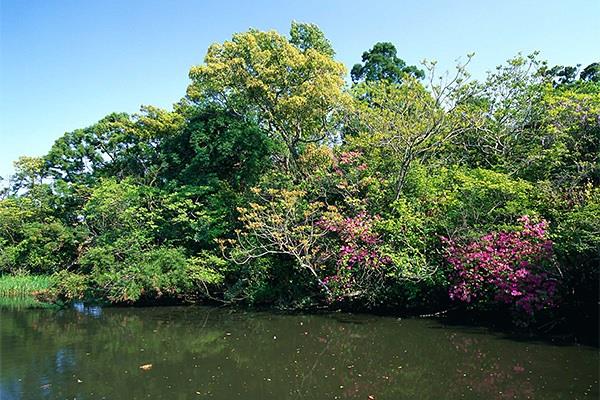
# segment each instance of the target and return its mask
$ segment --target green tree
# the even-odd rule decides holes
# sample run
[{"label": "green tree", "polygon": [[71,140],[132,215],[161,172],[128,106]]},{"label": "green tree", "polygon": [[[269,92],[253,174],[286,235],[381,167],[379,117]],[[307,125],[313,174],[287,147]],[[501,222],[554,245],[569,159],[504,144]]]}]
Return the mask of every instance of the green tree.
[{"label": "green tree", "polygon": [[441,149],[444,144],[467,130],[480,125],[480,114],[472,112],[467,102],[473,95],[471,89],[466,83],[468,76],[463,66],[459,66],[455,77],[447,81],[434,82],[434,64],[429,64],[431,73],[429,90],[415,77],[406,76],[402,85],[384,81],[364,82],[354,86],[353,91],[354,97],[359,100],[356,104],[359,134],[347,139],[350,145],[365,151],[369,157],[383,169],[385,174],[391,177],[393,198],[397,200],[401,194],[408,171],[414,161],[429,158]]},{"label": "green tree", "polygon": [[300,49],[305,52],[309,49],[313,49],[332,58],[334,57],[335,53],[329,40],[325,36],[324,34],[317,25],[308,23],[301,23],[293,21],[291,26],[290,35],[290,43],[291,43]]},{"label": "green tree", "polygon": [[591,64],[590,64],[584,68],[580,74],[580,79],[586,81],[596,82],[600,82],[600,64],[599,62],[595,62]]},{"label": "green tree", "polygon": [[511,173],[517,173],[521,167],[519,161],[524,158],[525,145],[536,142],[534,138],[538,133],[543,111],[542,101],[545,87],[550,81],[540,73],[545,64],[537,58],[537,52],[528,56],[519,55],[507,61],[505,65],[498,66],[495,71],[489,73],[485,82],[477,83],[476,95],[469,101],[469,106],[484,118],[475,127],[454,138],[449,156],[454,162],[465,163],[472,167],[492,168]]},{"label": "green tree", "polygon": [[49,274],[58,270],[71,268],[76,262],[79,245],[85,237],[85,231],[67,224],[62,220],[56,199],[48,185],[41,185],[28,192],[26,196],[11,196],[0,200],[0,273],[14,273],[21,272]]},{"label": "green tree", "polygon": [[541,71],[542,74],[553,82],[554,86],[566,85],[573,84],[577,79],[579,72],[580,65],[579,64],[576,66],[565,66],[557,65],[549,69]]},{"label": "green tree", "polygon": [[247,119],[257,121],[259,126],[284,145],[285,152],[279,155],[282,164],[287,170],[295,169],[295,162],[306,143],[321,142],[331,135],[335,134],[334,115],[340,111],[344,97],[343,91],[345,69],[343,65],[332,60],[330,56],[312,48],[301,49],[275,31],[265,32],[252,30],[232,36],[232,41],[211,45],[205,58],[205,64],[193,67],[190,71],[191,84],[188,88],[188,98],[198,103],[209,102],[218,104],[230,111]]},{"label": "green tree", "polygon": [[135,184],[129,179],[118,182],[113,179],[102,179],[94,190],[84,207],[85,224],[91,235],[83,246],[80,261],[80,271],[90,276],[91,291],[114,302],[134,302],[141,299],[178,298],[188,295],[194,295],[200,289],[204,290],[209,285],[220,283],[221,275],[189,254],[184,247],[177,246],[182,242],[181,238],[164,236],[164,227],[189,222],[198,210],[192,202],[165,195],[155,188]]},{"label": "green tree", "polygon": [[29,190],[33,190],[36,185],[42,184],[46,174],[44,162],[44,159],[40,157],[35,157],[21,156],[18,160],[14,162],[15,173],[11,177],[11,188],[13,192],[17,192],[21,189]]},{"label": "green tree", "polygon": [[253,186],[272,165],[271,155],[275,150],[275,145],[267,132],[260,128],[257,123],[245,119],[229,111],[213,106],[208,107],[186,104],[179,111],[186,122],[176,133],[164,136],[157,146],[159,162],[163,167],[160,177],[166,181],[175,181],[178,185],[219,186],[221,181],[237,191]]},{"label": "green tree", "polygon": [[425,77],[424,71],[413,65],[406,65],[405,61],[397,57],[397,51],[394,45],[388,42],[377,42],[373,48],[363,53],[362,58],[362,64],[355,64],[351,71],[351,76],[354,83],[365,81],[368,82],[386,80],[391,83],[401,84],[405,75],[409,75],[415,78],[421,79]]},{"label": "green tree", "polygon": [[542,101],[544,112],[538,134],[534,137],[535,141],[519,144],[524,150],[519,152],[524,155],[519,164],[520,168],[519,175],[532,180],[550,180],[556,185],[566,188],[581,186],[588,182],[600,184],[600,122],[597,117],[600,113],[600,83],[583,83],[556,89],[546,89]]},{"label": "green tree", "polygon": [[542,63],[533,55],[527,57],[519,56],[508,61],[507,65],[498,67],[480,87],[480,91],[472,105],[483,117],[481,126],[468,129],[464,134],[454,138],[453,143],[456,147],[449,146],[449,157],[455,162],[465,163],[473,167],[480,166],[511,174],[531,181],[550,180],[556,185],[576,187],[589,179],[597,180],[598,122],[594,117],[598,111],[598,86],[595,82],[573,81],[569,84],[553,85]]},{"label": "green tree", "polygon": [[105,117],[90,127],[67,133],[57,140],[45,158],[49,172],[56,179],[74,183],[92,184],[96,179],[103,177],[114,177],[121,179],[128,177],[137,177],[149,183],[154,183],[160,170],[165,166],[159,164],[156,149],[162,138],[176,133],[183,120],[179,114],[162,110],[151,106],[142,107],[141,113],[131,116],[124,113],[114,113]]}]

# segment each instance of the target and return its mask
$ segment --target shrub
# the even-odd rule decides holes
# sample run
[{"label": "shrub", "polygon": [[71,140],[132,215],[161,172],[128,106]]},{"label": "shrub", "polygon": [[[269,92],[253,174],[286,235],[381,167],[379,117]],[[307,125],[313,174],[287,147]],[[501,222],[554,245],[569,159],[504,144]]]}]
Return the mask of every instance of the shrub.
[{"label": "shrub", "polygon": [[451,299],[468,303],[479,302],[496,302],[510,305],[530,316],[536,311],[554,305],[557,286],[557,281],[551,269],[555,264],[552,241],[547,238],[547,224],[544,220],[533,224],[526,215],[520,219],[522,227],[519,231],[490,233],[463,245],[449,239],[445,239],[448,263],[452,266],[452,284],[449,293]]},{"label": "shrub", "polygon": [[338,213],[330,213],[319,224],[322,229],[336,234],[340,244],[337,256],[336,268],[333,274],[326,276],[323,280],[331,291],[331,295],[337,298],[360,296],[372,302],[377,291],[383,287],[386,273],[386,268],[392,260],[381,252],[381,238],[374,230],[374,224],[378,218],[361,211],[357,216],[345,218]]},{"label": "shrub", "polygon": [[55,299],[61,299],[69,301],[74,300],[79,300],[85,297],[89,287],[89,276],[83,275],[63,270],[56,273],[52,276],[52,283],[50,290],[51,297]]},{"label": "shrub", "polygon": [[555,247],[557,258],[564,275],[564,279],[569,288],[564,303],[578,311],[580,317],[584,313],[597,320],[598,316],[598,310],[600,267],[600,189],[591,187],[584,192],[581,200],[570,210],[566,210],[557,214],[556,228],[552,237],[556,243]]}]

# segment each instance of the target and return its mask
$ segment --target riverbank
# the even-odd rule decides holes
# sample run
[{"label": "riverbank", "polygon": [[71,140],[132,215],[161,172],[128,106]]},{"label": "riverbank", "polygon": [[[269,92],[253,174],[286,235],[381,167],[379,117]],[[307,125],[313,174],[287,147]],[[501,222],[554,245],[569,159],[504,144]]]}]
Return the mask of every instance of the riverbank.
[{"label": "riverbank", "polygon": [[[366,308],[357,304],[342,303],[305,305],[301,307],[291,304],[270,304],[254,305],[242,303],[227,303],[219,302],[214,299],[166,298],[148,298],[132,303],[110,303],[103,299],[86,298],[85,303],[119,308],[128,307],[142,308],[151,307],[163,307],[183,305],[192,306],[215,306],[232,310],[241,310],[245,312],[266,312],[293,315],[314,315],[333,312],[345,312],[402,319],[409,318],[436,318],[449,325],[485,328],[491,331],[530,338],[534,338],[554,343],[576,343],[599,347],[598,319],[588,315],[584,315],[573,310],[560,310],[556,313],[526,324],[515,321],[513,314],[507,308],[485,309],[470,309],[460,305],[449,303],[435,310],[429,308],[385,305],[372,308]],[[61,308],[68,307],[77,300],[68,301],[58,298],[53,287],[56,277],[50,276],[17,275],[13,276],[0,276],[0,307],[21,309],[32,308]]]}]

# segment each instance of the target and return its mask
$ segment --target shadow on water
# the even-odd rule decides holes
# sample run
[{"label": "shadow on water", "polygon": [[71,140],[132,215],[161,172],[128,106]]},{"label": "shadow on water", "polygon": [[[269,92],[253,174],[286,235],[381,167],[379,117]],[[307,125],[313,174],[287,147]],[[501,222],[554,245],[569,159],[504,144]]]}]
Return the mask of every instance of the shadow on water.
[{"label": "shadow on water", "polygon": [[104,308],[79,304],[73,308],[60,310],[1,310],[0,341],[1,366],[0,399],[122,398],[127,399],[155,398],[272,399],[414,399],[504,399],[523,398],[556,399],[598,396],[598,354],[596,349],[583,346],[558,346],[542,342],[513,340],[484,328],[455,326],[428,319],[403,319],[339,313],[313,315],[283,314],[200,307]]},{"label": "shadow on water", "polygon": [[570,320],[564,317],[553,320],[547,320],[516,328],[511,314],[498,312],[477,313],[473,312],[468,313],[460,312],[450,312],[434,319],[444,325],[475,333],[481,332],[499,335],[506,339],[525,343],[536,342],[557,346],[563,346],[582,345],[594,347],[599,347],[600,336],[598,322],[586,319]]}]

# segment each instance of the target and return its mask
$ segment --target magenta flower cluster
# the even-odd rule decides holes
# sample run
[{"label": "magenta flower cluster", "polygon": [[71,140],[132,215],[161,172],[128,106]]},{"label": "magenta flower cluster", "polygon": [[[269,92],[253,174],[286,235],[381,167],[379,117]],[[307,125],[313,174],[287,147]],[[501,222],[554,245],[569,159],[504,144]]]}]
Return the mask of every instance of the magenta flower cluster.
[{"label": "magenta flower cluster", "polygon": [[382,267],[392,262],[389,257],[382,255],[380,248],[381,240],[379,234],[374,231],[374,223],[378,217],[372,217],[364,211],[353,217],[331,220],[321,220],[321,228],[336,234],[341,243],[338,254],[335,274],[325,278],[324,283],[329,283],[336,287],[339,292],[346,292],[358,290],[372,284],[374,280],[378,279],[383,275]]},{"label": "magenta flower cluster", "polygon": [[550,272],[554,263],[553,242],[547,238],[547,222],[543,220],[537,223],[533,223],[526,215],[518,220],[522,223],[521,229],[511,232],[490,233],[463,245],[443,237],[447,254],[446,259],[453,269],[451,279],[453,283],[449,292],[449,298],[469,303],[484,300],[490,300],[511,305],[529,315],[533,315],[534,311],[553,306],[557,288],[557,281]]}]

